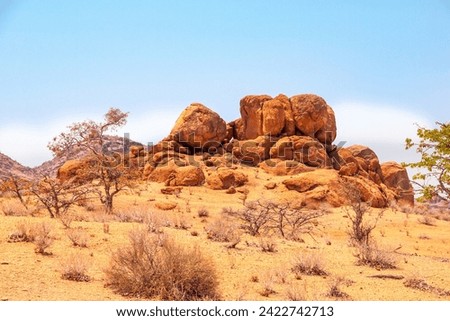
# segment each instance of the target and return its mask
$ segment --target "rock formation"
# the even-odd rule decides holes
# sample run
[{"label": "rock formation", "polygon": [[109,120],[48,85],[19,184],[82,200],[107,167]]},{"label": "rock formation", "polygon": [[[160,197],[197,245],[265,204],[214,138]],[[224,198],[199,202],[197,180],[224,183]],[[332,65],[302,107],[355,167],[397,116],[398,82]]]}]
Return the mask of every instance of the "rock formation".
[{"label": "rock formation", "polygon": [[[216,113],[202,104],[194,103],[188,106],[181,114],[167,137],[147,150],[143,146],[135,145],[130,147],[126,159],[132,164],[144,164],[142,173],[144,179],[162,183],[169,187],[205,185],[210,188],[235,192],[235,188],[248,183],[249,177],[238,167],[251,166],[275,176],[290,176],[278,184],[272,184],[273,188],[300,192],[299,198],[309,202],[326,202],[334,206],[341,206],[349,203],[350,194],[375,207],[384,207],[394,200],[413,205],[414,195],[406,170],[393,161],[381,165],[375,152],[368,147],[359,145],[337,148],[333,143],[336,137],[337,129],[334,111],[323,98],[312,94],[303,94],[290,97],[281,94],[273,98],[267,95],[251,95],[243,97],[240,101],[240,118],[227,123]],[[63,180],[76,175],[78,163],[70,161],[59,169],[58,177]]]}]

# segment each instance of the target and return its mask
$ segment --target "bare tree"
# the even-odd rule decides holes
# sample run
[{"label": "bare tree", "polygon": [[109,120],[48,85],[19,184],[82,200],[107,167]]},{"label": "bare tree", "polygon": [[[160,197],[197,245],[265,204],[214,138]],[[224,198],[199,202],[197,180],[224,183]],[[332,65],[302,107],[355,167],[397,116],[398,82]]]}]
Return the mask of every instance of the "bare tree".
[{"label": "bare tree", "polygon": [[87,188],[74,186],[68,182],[61,182],[58,180],[47,176],[30,186],[30,191],[45,208],[49,213],[51,218],[60,218],[67,214],[68,210],[74,205],[86,199],[89,190]]},{"label": "bare tree", "polygon": [[3,179],[0,183],[0,192],[9,192],[19,199],[20,203],[24,206],[27,211],[28,209],[28,201],[25,197],[26,191],[30,188],[30,183],[29,181],[12,174]]},{"label": "bare tree", "polygon": [[106,147],[107,132],[115,131],[126,124],[128,115],[117,108],[111,108],[105,115],[103,122],[96,122],[89,120],[83,122],[75,123],[68,127],[69,131],[54,138],[52,142],[48,145],[49,149],[56,155],[61,155],[69,152],[75,149],[81,149],[88,152],[87,158],[91,159],[90,166],[87,166],[85,176],[97,182],[97,192],[107,214],[111,214],[113,210],[113,200],[116,195],[131,183],[130,179],[123,163],[123,155],[109,151]]},{"label": "bare tree", "polygon": [[254,236],[263,234],[274,231],[284,238],[291,239],[299,239],[299,234],[307,234],[311,236],[318,224],[317,219],[327,213],[322,210],[313,210],[306,208],[300,204],[296,204],[285,202],[277,202],[270,200],[257,200],[259,201],[247,202],[244,208],[239,210],[224,209],[224,213],[238,218],[242,223],[241,227],[248,233]]}]

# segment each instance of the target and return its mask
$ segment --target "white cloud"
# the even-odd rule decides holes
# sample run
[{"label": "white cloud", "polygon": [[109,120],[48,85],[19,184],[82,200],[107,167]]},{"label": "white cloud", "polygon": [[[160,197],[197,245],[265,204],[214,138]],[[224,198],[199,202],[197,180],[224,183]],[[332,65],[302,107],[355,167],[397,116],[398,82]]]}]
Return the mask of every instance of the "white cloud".
[{"label": "white cloud", "polygon": [[[53,120],[47,123],[31,124],[9,124],[3,125],[0,129],[0,152],[12,158],[22,164],[31,167],[37,166],[52,158],[52,154],[47,147],[48,142],[58,134],[67,130],[67,126],[75,122],[91,119],[97,121],[101,121],[101,116],[84,115],[82,118],[78,115],[70,120],[69,117]],[[127,125],[116,133],[112,133],[120,136],[125,133],[129,133],[132,140],[146,144],[149,142],[157,143],[168,134],[182,110],[170,108],[158,110],[143,114],[130,114]]]},{"label": "white cloud", "polygon": [[366,145],[373,149],[380,159],[381,162],[390,161],[404,162],[416,161],[419,157],[413,150],[405,151],[405,139],[408,137],[414,139],[416,136],[417,124],[428,127],[432,127],[432,122],[422,115],[394,106],[382,105],[360,102],[349,102],[347,103],[338,103],[333,106],[336,116],[338,135],[336,141],[347,141],[346,146],[355,144]]}]

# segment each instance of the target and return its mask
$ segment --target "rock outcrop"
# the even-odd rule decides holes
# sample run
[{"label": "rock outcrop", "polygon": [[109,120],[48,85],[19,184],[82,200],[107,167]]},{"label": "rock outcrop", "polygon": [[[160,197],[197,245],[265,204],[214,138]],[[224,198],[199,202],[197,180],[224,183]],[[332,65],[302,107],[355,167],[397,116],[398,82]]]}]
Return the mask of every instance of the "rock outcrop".
[{"label": "rock outcrop", "polygon": [[408,176],[407,172],[405,168],[399,164],[395,162],[387,162],[382,164],[381,165],[381,170],[385,185],[395,193],[395,197],[398,201],[407,205],[414,205],[414,193],[413,188]]},{"label": "rock outcrop", "polygon": [[174,139],[177,142],[192,149],[206,150],[212,147],[219,147],[227,136],[227,127],[225,122],[219,115],[203,105],[198,103],[193,103],[183,111],[177,120],[170,134]]}]

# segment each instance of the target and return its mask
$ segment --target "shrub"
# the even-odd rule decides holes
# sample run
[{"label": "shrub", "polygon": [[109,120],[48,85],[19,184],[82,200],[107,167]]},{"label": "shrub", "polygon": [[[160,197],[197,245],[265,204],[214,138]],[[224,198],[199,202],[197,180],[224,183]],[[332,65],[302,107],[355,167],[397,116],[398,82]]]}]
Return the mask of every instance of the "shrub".
[{"label": "shrub", "polygon": [[340,299],[348,299],[351,297],[346,293],[341,290],[341,288],[342,284],[347,283],[345,279],[340,277],[334,277],[336,278],[332,278],[329,284],[328,290],[326,295],[333,298]]},{"label": "shrub", "polygon": [[209,212],[206,208],[202,208],[198,210],[198,217],[204,218],[205,217],[209,217]]},{"label": "shrub", "polygon": [[212,222],[205,227],[207,233],[208,239],[218,242],[230,242],[230,247],[234,247],[240,242],[241,238],[240,239],[241,234],[239,230],[238,225],[233,222],[225,217],[220,218],[222,219],[217,219]]},{"label": "shrub", "polygon": [[92,279],[87,274],[89,264],[87,258],[79,254],[72,254],[66,259],[61,262],[61,275],[62,279],[80,282],[88,282]]},{"label": "shrub", "polygon": [[395,256],[390,252],[380,249],[374,244],[370,244],[368,245],[362,245],[358,247],[358,252],[357,254],[358,260],[357,264],[362,265],[367,265],[374,268],[381,269],[395,269],[397,264]]},{"label": "shrub", "polygon": [[273,253],[277,251],[277,245],[275,241],[271,238],[262,237],[260,238],[259,239],[259,245],[262,251],[264,252],[268,252]]},{"label": "shrub", "polygon": [[66,213],[61,215],[60,215],[59,219],[65,228],[69,229],[74,219],[74,216],[68,213]]},{"label": "shrub", "polygon": [[44,222],[40,224],[36,224],[34,231],[34,239],[33,243],[34,243],[36,247],[34,252],[45,255],[51,255],[51,253],[46,251],[48,247],[50,247],[52,244],[54,240],[51,234],[52,232],[52,227],[49,223],[45,222]]},{"label": "shrub", "polygon": [[310,275],[324,276],[328,274],[325,270],[323,260],[319,254],[315,253],[300,253],[295,259],[291,270],[296,276],[299,280],[301,278],[301,274]]},{"label": "shrub", "polygon": [[7,216],[25,216],[29,215],[29,211],[25,208],[23,204],[16,200],[10,200],[6,201],[2,204],[1,209],[4,215]]},{"label": "shrub", "polygon": [[429,226],[436,226],[436,223],[434,218],[430,216],[427,215],[423,215],[418,219],[419,223]]},{"label": "shrub", "polygon": [[303,288],[301,288],[297,285],[293,284],[290,284],[286,292],[286,297],[287,295],[288,300],[293,301],[306,301],[307,299],[306,287],[304,284]]},{"label": "shrub", "polygon": [[71,229],[66,232],[66,234],[71,241],[74,246],[80,247],[84,247],[84,248],[88,247],[89,236],[84,230],[80,228],[75,228],[77,229]]},{"label": "shrub", "polygon": [[235,217],[240,220],[242,229],[252,236],[264,235],[270,231],[277,233],[282,237],[288,239],[297,240],[301,240],[300,233],[311,235],[318,224],[317,219],[325,214],[325,211],[319,210],[312,210],[304,208],[301,203],[276,202],[269,200],[257,200],[259,201],[247,202],[243,208],[239,210],[234,210],[230,208],[224,208],[223,213],[230,216]]},{"label": "shrub", "polygon": [[153,298],[165,300],[197,300],[218,298],[217,288],[218,284],[216,273],[211,261],[202,254],[198,248],[184,248],[167,238],[162,234],[157,235],[148,233],[145,229],[137,229],[130,232],[130,245],[118,249],[112,256],[110,265],[105,272],[108,286],[122,295],[144,298]]},{"label": "shrub", "polygon": [[16,225],[16,230],[12,233],[10,234],[8,238],[8,242],[33,242],[35,239],[35,225],[28,221],[19,221]]},{"label": "shrub", "polygon": [[128,207],[130,208],[120,210],[116,213],[115,214],[116,219],[120,222],[128,222],[143,223],[146,218],[148,215],[148,211],[146,208],[140,207]]}]

